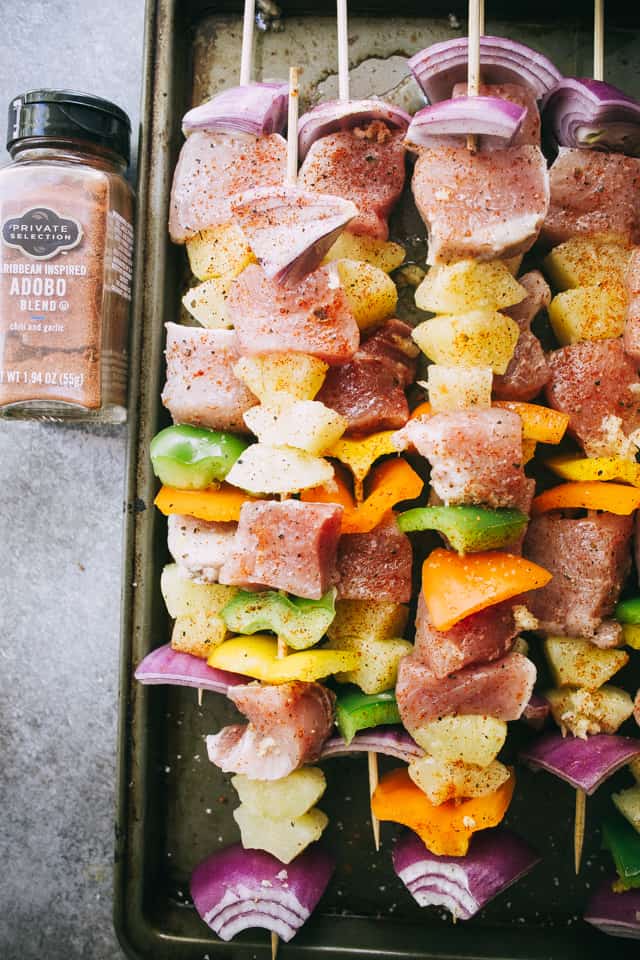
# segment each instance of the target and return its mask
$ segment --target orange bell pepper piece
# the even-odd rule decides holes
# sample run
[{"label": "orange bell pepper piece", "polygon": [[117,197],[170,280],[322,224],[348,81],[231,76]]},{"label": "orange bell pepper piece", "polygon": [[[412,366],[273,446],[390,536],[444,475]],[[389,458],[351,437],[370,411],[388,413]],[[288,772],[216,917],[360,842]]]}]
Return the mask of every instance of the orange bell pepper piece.
[{"label": "orange bell pepper piece", "polygon": [[299,499],[306,502],[338,504],[343,506],[345,513],[349,510],[353,510],[355,506],[354,498],[351,492],[346,470],[339,466],[334,466],[334,476],[332,482],[301,491]]},{"label": "orange bell pepper piece", "polygon": [[372,812],[380,821],[393,821],[407,826],[418,834],[428,849],[435,855],[463,857],[467,854],[471,838],[474,832],[498,825],[503,819],[511,801],[515,785],[515,776],[512,769],[509,778],[493,793],[484,796],[462,800],[449,800],[435,806],[408,775],[407,769],[403,767],[393,770],[381,779],[372,797]]},{"label": "orange bell pepper piece", "polygon": [[533,500],[531,510],[532,515],[559,509],[581,508],[606,511],[617,515],[629,515],[640,506],[640,489],[622,484],[597,481],[586,481],[584,482],[570,482],[559,485],[542,493]]},{"label": "orange bell pepper piece", "polygon": [[421,493],[425,483],[403,458],[395,458],[383,462],[373,473],[371,491],[364,501],[353,509],[345,511],[342,520],[342,533],[367,533],[374,529],[394,505],[402,501],[416,499]]},{"label": "orange bell pepper piece", "polygon": [[218,488],[200,490],[180,489],[167,486],[162,486],[154,501],[156,507],[165,515],[176,514],[192,516],[206,521],[217,522],[225,522],[238,521],[242,505],[247,502],[253,502],[255,498],[232,486],[222,483]]},{"label": "orange bell pepper piece", "polygon": [[431,623],[437,630],[444,631],[449,629],[461,620],[494,604],[545,585],[551,580],[552,574],[538,565],[521,557],[507,553],[494,551],[462,555],[437,547],[425,561],[422,572],[422,588]]},{"label": "orange bell pepper piece", "polygon": [[337,469],[334,478],[335,486],[326,485],[301,492],[301,499],[310,502],[341,503],[344,507],[341,530],[342,534],[353,533],[367,533],[374,529],[395,504],[407,500],[412,500],[419,497],[425,483],[403,458],[394,458],[380,464],[373,473],[371,491],[364,501],[356,505],[346,483]]},{"label": "orange bell pepper piece", "polygon": [[493,401],[491,406],[510,410],[521,417],[523,424],[523,439],[536,441],[551,444],[558,444],[562,439],[569,423],[569,415],[536,404],[514,401]]},{"label": "orange bell pepper piece", "polygon": [[431,416],[433,412],[430,402],[425,401],[413,410],[410,415],[410,419],[414,419],[425,416]]}]

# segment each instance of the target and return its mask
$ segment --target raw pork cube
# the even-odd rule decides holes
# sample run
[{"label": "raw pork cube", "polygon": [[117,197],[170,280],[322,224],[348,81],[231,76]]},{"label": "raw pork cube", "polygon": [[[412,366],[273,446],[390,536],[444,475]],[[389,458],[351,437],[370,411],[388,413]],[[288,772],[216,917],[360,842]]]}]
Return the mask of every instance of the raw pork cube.
[{"label": "raw pork cube", "polygon": [[175,423],[186,423],[224,430],[248,433],[242,415],[258,401],[234,373],[232,368],[239,358],[237,337],[233,331],[184,326],[167,322],[167,343],[166,350],[167,378],[162,394],[162,403],[169,409]]},{"label": "raw pork cube", "polygon": [[342,507],[330,504],[310,503],[291,500],[283,502],[267,501],[246,503],[242,506],[233,553],[220,571],[220,583],[244,586],[268,587],[284,590],[299,597],[318,600],[337,581],[336,558],[341,522]]}]

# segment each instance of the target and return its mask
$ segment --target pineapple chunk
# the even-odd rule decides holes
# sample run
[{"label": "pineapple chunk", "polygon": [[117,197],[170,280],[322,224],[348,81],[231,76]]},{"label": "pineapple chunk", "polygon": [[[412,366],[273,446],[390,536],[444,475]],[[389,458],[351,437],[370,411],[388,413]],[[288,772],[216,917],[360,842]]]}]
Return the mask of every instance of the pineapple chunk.
[{"label": "pineapple chunk", "polygon": [[627,819],[636,830],[640,833],[640,784],[635,785],[620,792],[612,795],[613,802],[622,815]]},{"label": "pineapple chunk", "polygon": [[259,443],[248,447],[237,460],[226,478],[226,482],[250,493],[274,494],[291,494],[306,489],[327,484],[333,479],[334,471],[329,462],[304,451],[285,446],[279,447]]},{"label": "pineapple chunk", "polygon": [[465,409],[470,407],[487,408],[491,407],[491,396],[493,375],[490,367],[453,367],[436,364],[431,364],[428,369],[427,386],[431,406],[434,413]]},{"label": "pineapple chunk", "polygon": [[206,280],[216,277],[237,277],[248,264],[255,261],[255,257],[238,225],[231,223],[199,232],[185,244],[192,272],[199,280]]},{"label": "pineapple chunk", "polygon": [[435,806],[452,799],[479,797],[495,792],[510,776],[508,768],[496,760],[484,767],[458,762],[444,761],[431,756],[427,756],[410,761],[408,769],[410,777]]},{"label": "pineapple chunk", "polygon": [[601,733],[613,734],[633,713],[633,701],[627,692],[610,685],[606,685],[594,691],[572,687],[547,690],[544,695],[549,702],[554,719],[565,735],[567,731],[583,739],[590,735]]},{"label": "pineapple chunk", "polygon": [[324,263],[345,259],[365,262],[388,273],[398,268],[403,263],[405,256],[405,249],[398,244],[365,236],[358,236],[345,231],[338,238],[325,256]]},{"label": "pineapple chunk", "polygon": [[277,446],[283,444],[317,455],[325,454],[340,438],[348,426],[348,421],[343,417],[320,402],[311,400],[295,401],[287,406],[283,406],[282,402],[276,399],[276,405],[272,407],[262,404],[249,409],[244,415],[245,424],[258,438],[261,443]]},{"label": "pineapple chunk", "polygon": [[415,305],[423,310],[438,314],[458,314],[481,309],[496,310],[514,305],[522,301],[527,294],[525,289],[517,282],[504,262],[499,260],[490,261],[465,260],[451,264],[432,267],[415,293]]},{"label": "pineapple chunk", "polygon": [[320,810],[314,807],[302,816],[288,819],[278,819],[255,813],[242,803],[232,814],[240,829],[242,846],[246,849],[259,849],[270,853],[283,863],[288,864],[296,857],[311,843],[319,839],[328,823],[328,817]]},{"label": "pineapple chunk", "polygon": [[439,718],[411,732],[414,739],[428,754],[442,761],[455,763],[460,762],[486,768],[497,756],[505,741],[507,733],[507,725],[504,721],[489,716],[469,715],[461,715]]},{"label": "pineapple chunk", "polygon": [[433,362],[447,366],[478,367],[491,367],[496,374],[504,374],[513,355],[519,336],[519,327],[512,319],[495,311],[484,309],[457,315],[440,315],[424,322],[413,330],[413,337],[420,348]]},{"label": "pineapple chunk", "polygon": [[555,334],[560,344],[567,345],[582,341],[616,338],[622,335],[624,330],[627,302],[627,297],[624,289],[620,284],[607,286],[586,286],[561,292],[554,297],[548,309],[549,318]]},{"label": "pineapple chunk", "polygon": [[203,659],[208,659],[214,649],[225,641],[230,634],[219,617],[209,614],[198,613],[193,615],[183,615],[176,617],[171,636],[171,648],[178,652],[187,653]]},{"label": "pineapple chunk", "polygon": [[630,762],[629,767],[630,771],[635,778],[636,782],[640,784],[640,757],[636,757]]},{"label": "pineapple chunk", "polygon": [[408,607],[404,604],[387,601],[377,603],[366,600],[337,600],[336,605],[336,614],[327,631],[328,638],[337,643],[346,638],[367,638],[374,641],[381,641],[401,636],[404,632],[408,618]]},{"label": "pineapple chunk", "polygon": [[230,635],[219,613],[237,592],[237,588],[214,584],[199,584],[185,577],[177,564],[169,564],[164,567],[161,578],[161,590],[170,616],[175,619],[171,640],[171,645],[174,650],[191,654],[204,659],[208,658],[213,648],[222,643]]},{"label": "pineapple chunk", "polygon": [[188,290],[182,299],[182,303],[188,312],[203,326],[209,328],[228,328],[232,326],[227,311],[227,299],[234,277],[229,275],[222,277],[217,277],[207,280]]},{"label": "pineapple chunk", "polygon": [[291,819],[303,816],[314,806],[326,790],[326,779],[321,769],[317,767],[305,766],[284,777],[273,781],[252,780],[241,774],[234,775],[231,781],[238,794],[241,804],[254,814],[275,819]]},{"label": "pineapple chunk", "polygon": [[337,262],[338,275],[352,313],[360,330],[365,330],[377,326],[395,313],[398,297],[397,290],[393,280],[382,270],[365,262],[345,259]]},{"label": "pineapple chunk", "polygon": [[275,353],[270,355],[242,357],[234,366],[234,374],[244,382],[251,392],[265,405],[276,406],[286,394],[293,400],[312,400],[320,389],[324,381],[328,367],[326,363],[316,358],[303,354]]},{"label": "pineapple chunk", "polygon": [[329,648],[357,652],[359,656],[359,664],[356,669],[335,674],[336,681],[343,683],[354,683],[366,694],[381,693],[396,686],[398,666],[401,659],[413,650],[413,645],[404,639],[396,638],[377,640],[367,636],[343,637],[338,641],[331,641]]},{"label": "pineapple chunk", "polygon": [[613,237],[604,234],[588,238],[573,238],[555,247],[544,260],[544,270],[552,283],[558,290],[563,290],[609,282],[613,280],[622,284],[631,250]]},{"label": "pineapple chunk", "polygon": [[200,614],[213,616],[218,615],[220,611],[232,598],[237,593],[237,588],[225,586],[218,584],[198,583],[184,576],[182,571],[178,564],[173,563],[165,565],[161,577],[161,591],[170,616],[174,618],[181,616],[194,616]]},{"label": "pineapple chunk", "polygon": [[600,649],[588,640],[553,636],[549,636],[544,642],[546,658],[549,664],[554,682],[560,687],[572,686],[595,690],[604,684],[629,661],[629,656],[625,651],[617,649]]}]

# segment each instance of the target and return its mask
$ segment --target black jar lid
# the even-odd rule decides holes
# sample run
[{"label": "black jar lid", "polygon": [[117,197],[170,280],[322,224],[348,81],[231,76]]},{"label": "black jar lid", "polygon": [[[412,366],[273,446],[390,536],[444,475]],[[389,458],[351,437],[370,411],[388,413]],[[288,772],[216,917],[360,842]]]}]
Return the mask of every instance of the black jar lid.
[{"label": "black jar lid", "polygon": [[93,143],[114,152],[128,164],[130,157],[130,143],[131,125],[128,115],[114,103],[99,97],[70,90],[44,90],[33,91],[14,97],[9,106],[7,142],[9,152],[20,141],[31,138],[75,140]]}]

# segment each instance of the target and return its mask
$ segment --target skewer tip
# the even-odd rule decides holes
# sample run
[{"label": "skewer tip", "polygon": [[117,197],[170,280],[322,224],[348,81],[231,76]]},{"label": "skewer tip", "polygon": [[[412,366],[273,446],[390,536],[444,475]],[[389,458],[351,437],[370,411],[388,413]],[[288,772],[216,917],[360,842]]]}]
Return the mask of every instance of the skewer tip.
[{"label": "skewer tip", "polygon": [[279,937],[277,933],[271,932],[271,960],[276,960],[278,952],[279,944]]},{"label": "skewer tip", "polygon": [[198,688],[197,691],[197,699],[198,707],[200,708],[202,707],[203,699],[203,688]]},{"label": "skewer tip", "polygon": [[[378,784],[378,758],[375,752],[370,751],[368,754],[368,767],[369,785],[370,801]],[[373,835],[376,852],[380,850],[380,822],[374,813],[370,802],[370,813]]]},{"label": "skewer tip", "polygon": [[586,818],[586,793],[582,790],[577,788],[576,793],[575,808],[574,831],[574,863],[576,876],[580,871],[585,832]]}]

